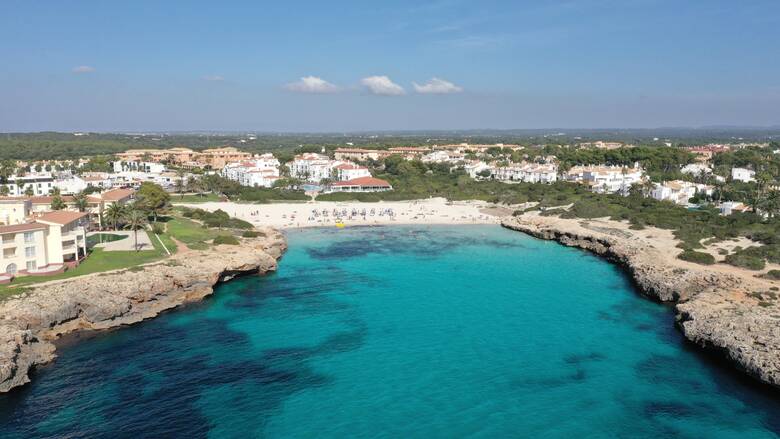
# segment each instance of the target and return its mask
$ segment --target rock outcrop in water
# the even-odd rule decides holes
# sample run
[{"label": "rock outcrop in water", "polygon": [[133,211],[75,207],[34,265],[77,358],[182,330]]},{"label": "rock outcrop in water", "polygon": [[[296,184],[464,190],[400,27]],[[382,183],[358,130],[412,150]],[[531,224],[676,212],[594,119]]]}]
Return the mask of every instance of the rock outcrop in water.
[{"label": "rock outcrop in water", "polygon": [[242,274],[258,273],[263,274],[277,269],[277,260],[286,248],[286,239],[276,230],[264,229],[265,237],[241,239],[241,245],[220,245],[206,251],[186,250],[165,260],[132,269],[89,275],[37,285],[32,290],[0,303],[0,393],[29,382],[28,372],[35,366],[49,362],[56,357],[53,341],[64,334],[84,329],[99,330],[131,324],[153,317],[164,311],[188,302],[198,301],[212,293],[215,284]]},{"label": "rock outcrop in water", "polygon": [[[504,227],[523,232],[542,239],[553,240],[565,245],[585,249],[600,255],[620,265],[628,271],[644,294],[664,302],[676,302],[677,322],[686,338],[696,344],[721,354],[739,368],[763,382],[780,388],[780,301],[776,301],[777,282],[754,277],[751,273],[731,267],[711,267],[698,265],[679,260],[674,245],[658,245],[660,241],[645,233],[632,232],[623,227],[609,227],[621,224],[609,221],[585,221],[527,214],[522,216],[506,218],[501,222]],[[661,234],[665,231],[657,230],[651,233]]]}]

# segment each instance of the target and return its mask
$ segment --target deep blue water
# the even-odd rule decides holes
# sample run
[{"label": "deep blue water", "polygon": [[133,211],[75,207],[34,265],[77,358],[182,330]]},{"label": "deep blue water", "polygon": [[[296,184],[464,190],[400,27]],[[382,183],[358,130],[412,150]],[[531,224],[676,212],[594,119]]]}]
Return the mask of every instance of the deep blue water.
[{"label": "deep blue water", "polygon": [[757,385],[686,345],[674,327],[671,309],[640,297],[619,269],[589,254],[492,226],[357,228],[296,231],[289,234],[290,248],[275,275],[239,279],[219,287],[214,297],[135,326],[97,335],[61,347],[59,360],[35,373],[33,383],[0,399],[0,438],[56,437],[69,438],[131,437],[332,437],[629,437],[752,438],[775,437],[780,429],[780,405],[777,394]]}]

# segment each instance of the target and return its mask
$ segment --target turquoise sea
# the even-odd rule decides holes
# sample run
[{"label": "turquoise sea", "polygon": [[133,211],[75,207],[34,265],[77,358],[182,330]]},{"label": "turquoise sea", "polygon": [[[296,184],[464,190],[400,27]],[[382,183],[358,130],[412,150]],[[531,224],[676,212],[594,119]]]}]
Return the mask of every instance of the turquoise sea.
[{"label": "turquoise sea", "polygon": [[309,229],[288,233],[290,247],[275,275],[242,278],[218,287],[215,296],[135,326],[75,339],[61,347],[57,362],[36,372],[30,385],[0,397],[0,438],[136,438],[140,437],[231,438],[369,438],[540,437],[569,438],[605,437],[770,438],[780,433],[780,396],[686,344],[674,326],[672,309],[641,297],[620,270],[590,254],[492,226]]}]

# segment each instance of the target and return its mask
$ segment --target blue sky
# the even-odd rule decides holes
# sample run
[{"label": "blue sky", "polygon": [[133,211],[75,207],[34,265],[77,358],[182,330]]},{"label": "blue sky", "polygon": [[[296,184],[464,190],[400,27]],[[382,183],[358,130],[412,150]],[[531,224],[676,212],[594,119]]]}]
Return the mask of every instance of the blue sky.
[{"label": "blue sky", "polygon": [[780,2],[775,0],[725,1],[720,0],[416,1],[300,1],[296,2],[240,1],[54,1],[0,0],[0,131],[64,130],[127,131],[178,130],[304,131],[502,128],[581,128],[780,124]]}]

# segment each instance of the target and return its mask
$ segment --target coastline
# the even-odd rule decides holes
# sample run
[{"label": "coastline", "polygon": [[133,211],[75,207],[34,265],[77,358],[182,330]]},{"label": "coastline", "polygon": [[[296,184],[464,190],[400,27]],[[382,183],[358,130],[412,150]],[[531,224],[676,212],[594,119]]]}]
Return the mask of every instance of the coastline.
[{"label": "coastline", "polygon": [[54,342],[64,335],[84,330],[103,330],[137,323],[183,304],[198,301],[212,294],[215,285],[241,275],[269,273],[276,270],[277,262],[287,247],[286,238],[276,229],[265,228],[260,230],[265,235],[257,238],[241,238],[241,246],[220,245],[204,251],[187,250],[164,260],[132,268],[88,275],[38,284],[18,296],[0,302],[0,394],[30,382],[28,374],[35,366],[48,363],[56,358],[56,347]]},{"label": "coastline", "polygon": [[676,241],[668,230],[650,228],[640,231],[630,230],[626,224],[604,219],[587,220],[540,216],[535,212],[516,217],[506,217],[500,222],[503,227],[539,238],[590,251],[620,266],[630,274],[642,293],[653,299],[674,304],[677,325],[687,340],[702,348],[712,351],[752,377],[775,388],[780,388],[780,315],[780,301],[771,306],[761,306],[755,292],[777,287],[780,282],[754,277],[754,273],[733,267],[703,266],[679,260],[675,256],[681,251],[675,247]]}]

